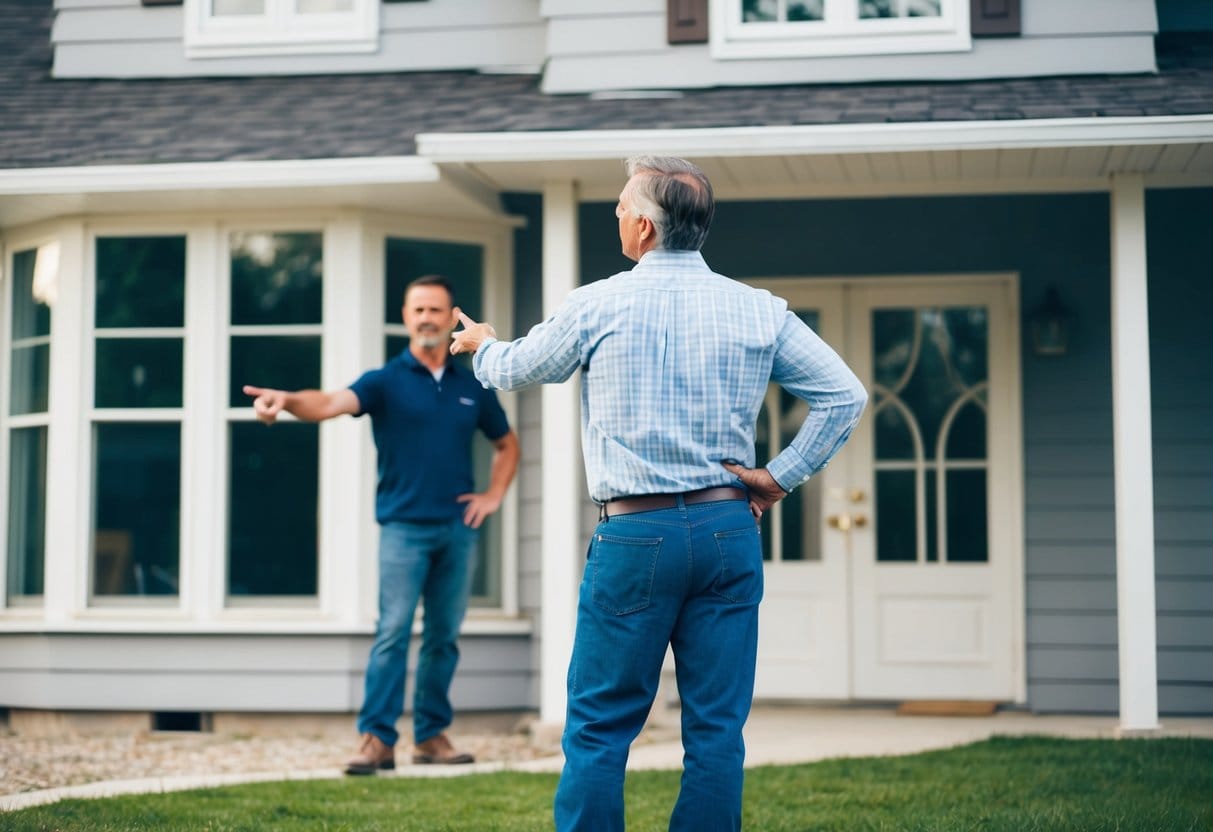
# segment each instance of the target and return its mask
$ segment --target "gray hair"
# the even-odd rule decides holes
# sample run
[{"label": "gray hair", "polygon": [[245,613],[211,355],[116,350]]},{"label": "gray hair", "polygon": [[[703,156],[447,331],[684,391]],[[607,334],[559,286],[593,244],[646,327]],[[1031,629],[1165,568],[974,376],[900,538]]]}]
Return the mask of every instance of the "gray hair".
[{"label": "gray hair", "polygon": [[669,250],[700,250],[706,238],[714,215],[714,194],[709,180],[699,167],[688,161],[677,157],[635,156],[626,160],[626,168],[629,178],[641,174],[631,194],[634,212],[649,219],[655,227],[659,247]]}]

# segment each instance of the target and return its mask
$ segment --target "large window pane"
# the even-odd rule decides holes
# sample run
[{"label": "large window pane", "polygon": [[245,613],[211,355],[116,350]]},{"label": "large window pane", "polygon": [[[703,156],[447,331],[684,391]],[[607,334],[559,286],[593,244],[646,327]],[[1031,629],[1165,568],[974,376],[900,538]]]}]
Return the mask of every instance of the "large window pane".
[{"label": "large window pane", "polygon": [[988,561],[988,533],[987,480],[985,468],[969,470],[954,470],[947,472],[947,558],[949,562],[978,562],[983,563]]},{"label": "large window pane", "polygon": [[99,238],[96,243],[96,287],[95,320],[97,328],[180,327],[184,325],[185,265],[185,237],[127,237]]},{"label": "large window pane", "polygon": [[11,357],[10,414],[15,415],[46,412],[48,408],[49,392],[49,344],[37,344],[32,346],[14,347]]},{"label": "large window pane", "polygon": [[280,233],[240,232],[231,235],[231,324],[238,325],[303,324],[322,322],[322,235],[318,232]]},{"label": "large window pane", "polygon": [[914,471],[877,471],[875,496],[877,552],[877,560],[881,562],[911,562],[917,560],[917,492]]},{"label": "large window pane", "polygon": [[37,253],[36,248],[15,253],[13,259],[13,292],[11,337],[15,341],[23,339],[50,335],[50,308],[46,295],[33,285]]},{"label": "large window pane", "polygon": [[132,595],[174,595],[178,594],[181,457],[179,423],[99,423],[94,425],[95,469],[93,523],[93,596]]},{"label": "large window pane", "polygon": [[[389,360],[408,348],[409,340],[403,329],[401,310],[407,285],[417,278],[428,275],[443,275],[451,283],[455,304],[474,319],[481,319],[484,313],[483,286],[484,251],[480,245],[388,237],[385,247],[385,354]],[[500,604],[501,530],[500,514],[496,514],[487,519],[481,528],[473,576],[472,604],[482,606]],[[477,434],[473,446],[473,463],[476,488],[487,488],[494,448],[482,435]],[[454,360],[462,366],[470,369],[469,357],[461,356]]]},{"label": "large window pane", "polygon": [[318,578],[317,528],[318,504],[318,424],[284,423],[268,427],[256,422],[232,423],[230,432],[229,545],[228,596],[315,596]]},{"label": "large window pane", "polygon": [[480,320],[484,310],[482,285],[483,267],[483,247],[477,245],[396,238],[388,238],[386,243],[385,324],[401,324],[405,287],[419,277],[436,274],[446,277],[452,285],[455,304],[475,320]]},{"label": "large window pane", "polygon": [[321,338],[317,336],[236,336],[231,339],[231,367],[229,397],[229,405],[233,407],[250,407],[253,401],[241,391],[244,384],[290,390],[319,388],[320,382],[321,360]]},{"label": "large window pane", "polygon": [[7,592],[9,598],[42,595],[44,583],[45,514],[47,430],[45,426],[13,429],[10,434],[9,461]]},{"label": "large window pane", "polygon": [[181,407],[183,398],[183,343],[181,338],[138,338],[100,339],[96,339],[95,406],[101,408],[152,408]]},{"label": "large window pane", "polygon": [[37,250],[31,249],[14,253],[13,261],[10,374],[10,414],[15,415],[44,412],[48,410],[50,311],[48,289],[34,285]]}]

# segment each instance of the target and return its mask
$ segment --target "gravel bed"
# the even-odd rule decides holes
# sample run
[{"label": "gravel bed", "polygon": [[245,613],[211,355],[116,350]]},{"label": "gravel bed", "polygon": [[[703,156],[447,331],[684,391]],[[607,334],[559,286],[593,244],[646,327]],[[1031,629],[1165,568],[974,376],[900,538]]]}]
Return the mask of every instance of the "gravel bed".
[{"label": "gravel bed", "polygon": [[[328,735],[285,737],[238,736],[203,733],[141,733],[123,736],[24,737],[13,734],[0,734],[0,795],[112,780],[155,777],[295,770],[339,769],[356,749],[357,737],[351,732]],[[451,734],[458,748],[475,754],[478,762],[530,760],[559,754],[558,740],[542,741],[525,732],[509,733]],[[412,748],[402,741],[397,760],[407,762]]]}]

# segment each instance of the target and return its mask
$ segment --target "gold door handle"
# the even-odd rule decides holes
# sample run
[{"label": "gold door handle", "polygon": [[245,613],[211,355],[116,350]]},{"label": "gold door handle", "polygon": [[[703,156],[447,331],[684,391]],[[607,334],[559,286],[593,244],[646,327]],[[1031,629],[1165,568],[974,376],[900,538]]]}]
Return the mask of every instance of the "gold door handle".
[{"label": "gold door handle", "polygon": [[866,515],[860,514],[853,515],[844,513],[828,516],[827,521],[828,525],[832,528],[845,532],[849,531],[853,528],[861,528],[866,526],[868,521]]}]

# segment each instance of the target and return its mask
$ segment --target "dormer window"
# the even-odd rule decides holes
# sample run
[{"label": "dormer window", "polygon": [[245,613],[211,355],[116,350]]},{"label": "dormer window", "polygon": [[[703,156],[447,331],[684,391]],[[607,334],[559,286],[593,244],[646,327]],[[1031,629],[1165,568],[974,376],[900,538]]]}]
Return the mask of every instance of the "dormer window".
[{"label": "dormer window", "polygon": [[374,52],[378,47],[378,0],[185,0],[185,44],[187,57],[196,58],[331,53]]},{"label": "dormer window", "polygon": [[715,57],[737,59],[896,54],[919,52],[963,51],[970,49],[969,0],[713,0],[712,46]]}]

